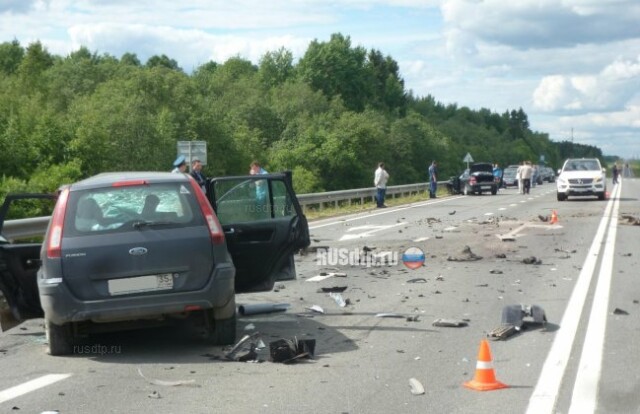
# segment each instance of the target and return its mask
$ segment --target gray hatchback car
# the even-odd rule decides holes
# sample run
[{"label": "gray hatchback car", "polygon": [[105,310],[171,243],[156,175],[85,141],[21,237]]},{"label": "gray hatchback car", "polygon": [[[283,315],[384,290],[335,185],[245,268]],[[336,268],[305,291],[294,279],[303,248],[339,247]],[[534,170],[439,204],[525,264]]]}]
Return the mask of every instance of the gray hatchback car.
[{"label": "gray hatchback car", "polygon": [[194,323],[213,344],[229,344],[235,342],[236,324],[235,293],[272,290],[276,280],[295,278],[294,252],[309,245],[308,225],[292,187],[290,173],[219,178],[208,181],[206,195],[189,175],[151,172],[103,173],[61,189],[40,252],[39,266],[24,269],[25,260],[38,262],[33,245],[22,249],[18,245],[0,244],[0,263],[7,271],[0,273],[0,286],[9,310],[2,313],[6,323],[7,315],[19,321],[30,318],[44,316],[50,355],[72,354],[74,346],[83,335],[95,332],[128,329],[187,319]]}]

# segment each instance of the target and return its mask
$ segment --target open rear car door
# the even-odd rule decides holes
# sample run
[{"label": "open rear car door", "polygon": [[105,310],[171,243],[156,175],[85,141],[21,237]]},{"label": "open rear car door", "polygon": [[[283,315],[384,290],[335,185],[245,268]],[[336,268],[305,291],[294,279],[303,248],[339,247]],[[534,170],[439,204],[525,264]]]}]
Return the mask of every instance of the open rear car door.
[{"label": "open rear car door", "polygon": [[290,172],[283,173],[217,178],[211,179],[208,186],[207,195],[224,230],[228,248],[236,268],[235,288],[237,293],[264,291],[272,290],[276,280],[295,279],[295,265],[293,257],[295,252],[308,246],[310,242],[308,224],[293,189]]},{"label": "open rear car door", "polygon": [[[37,282],[37,273],[41,263],[40,258],[41,242],[30,240],[22,243],[18,240],[38,238],[44,236],[48,222],[48,217],[40,217],[26,221],[18,220],[11,222],[19,224],[10,226],[6,222],[12,205],[18,204],[30,208],[36,208],[34,199],[55,200],[56,196],[51,194],[8,194],[0,208],[0,328],[5,331],[20,324],[23,320],[42,317],[43,313],[40,303]],[[52,208],[54,202],[50,202]]]}]

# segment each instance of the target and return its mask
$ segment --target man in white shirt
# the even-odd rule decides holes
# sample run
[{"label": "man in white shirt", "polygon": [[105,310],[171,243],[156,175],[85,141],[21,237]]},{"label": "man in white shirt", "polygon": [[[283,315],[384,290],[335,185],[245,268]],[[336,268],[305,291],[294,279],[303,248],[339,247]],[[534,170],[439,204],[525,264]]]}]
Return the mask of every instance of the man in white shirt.
[{"label": "man in white shirt", "polygon": [[522,179],[523,183],[523,194],[528,194],[530,193],[532,174],[533,176],[533,170],[530,161],[526,161],[522,167],[521,174]]},{"label": "man in white shirt", "polygon": [[376,202],[377,200],[377,208],[384,208],[388,207],[384,204],[384,202],[386,191],[386,184],[389,178],[388,172],[386,172],[384,163],[380,162],[376,171],[375,170],[374,184],[377,189]]}]

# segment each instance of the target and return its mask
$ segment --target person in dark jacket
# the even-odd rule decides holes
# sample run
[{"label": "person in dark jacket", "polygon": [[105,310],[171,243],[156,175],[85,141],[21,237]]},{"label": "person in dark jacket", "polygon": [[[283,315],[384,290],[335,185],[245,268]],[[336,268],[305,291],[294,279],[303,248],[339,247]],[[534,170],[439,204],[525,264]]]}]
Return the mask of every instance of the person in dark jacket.
[{"label": "person in dark jacket", "polygon": [[191,167],[191,175],[195,180],[201,188],[206,195],[206,185],[207,181],[205,176],[202,173],[202,162],[198,159],[193,159]]}]

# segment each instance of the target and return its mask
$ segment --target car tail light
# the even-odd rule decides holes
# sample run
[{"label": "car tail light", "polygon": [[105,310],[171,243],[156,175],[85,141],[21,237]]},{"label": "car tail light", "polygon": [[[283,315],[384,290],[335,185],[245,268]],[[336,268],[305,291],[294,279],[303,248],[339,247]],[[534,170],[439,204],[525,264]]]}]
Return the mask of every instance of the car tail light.
[{"label": "car tail light", "polygon": [[147,180],[127,180],[123,181],[114,182],[111,187],[121,187],[134,186],[138,186],[147,185],[148,184]]},{"label": "car tail light", "polygon": [[59,196],[53,213],[50,231],[49,232],[47,242],[47,258],[61,258],[61,245],[63,233],[63,226],[69,193],[69,189],[65,188],[61,192]]},{"label": "car tail light", "polygon": [[194,177],[189,176],[192,186],[200,207],[208,226],[213,243],[213,244],[218,245],[224,243],[224,234],[221,226],[214,211],[202,190],[193,178]]}]

